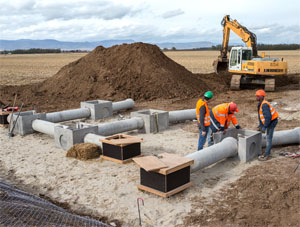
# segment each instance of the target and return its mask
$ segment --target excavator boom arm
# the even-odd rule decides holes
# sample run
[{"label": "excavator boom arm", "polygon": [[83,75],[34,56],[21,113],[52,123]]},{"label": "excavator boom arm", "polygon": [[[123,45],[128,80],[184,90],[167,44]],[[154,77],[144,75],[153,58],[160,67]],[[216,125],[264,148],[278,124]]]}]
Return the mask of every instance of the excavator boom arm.
[{"label": "excavator boom arm", "polygon": [[257,50],[256,35],[248,30],[247,28],[241,25],[235,20],[231,21],[229,15],[226,15],[223,19],[221,23],[223,27],[223,39],[221,52],[221,56],[220,57],[224,60],[228,59],[227,58],[228,46],[229,41],[230,31],[231,30],[237,34],[247,45],[248,47],[252,47],[253,52],[253,56],[256,57],[257,55]]}]

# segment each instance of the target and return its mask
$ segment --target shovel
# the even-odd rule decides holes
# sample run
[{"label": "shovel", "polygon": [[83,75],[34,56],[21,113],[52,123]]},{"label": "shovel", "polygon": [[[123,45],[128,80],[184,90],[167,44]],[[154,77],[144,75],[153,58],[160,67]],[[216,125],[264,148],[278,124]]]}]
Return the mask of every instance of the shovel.
[{"label": "shovel", "polygon": [[[22,110],[23,106],[24,103],[23,102],[18,113],[18,115],[15,121],[14,122],[12,129],[8,131],[10,132],[7,133],[7,136],[12,137],[14,137],[13,130],[14,132],[14,129],[19,117]],[[10,120],[10,122],[13,117],[13,115],[12,115]]]}]

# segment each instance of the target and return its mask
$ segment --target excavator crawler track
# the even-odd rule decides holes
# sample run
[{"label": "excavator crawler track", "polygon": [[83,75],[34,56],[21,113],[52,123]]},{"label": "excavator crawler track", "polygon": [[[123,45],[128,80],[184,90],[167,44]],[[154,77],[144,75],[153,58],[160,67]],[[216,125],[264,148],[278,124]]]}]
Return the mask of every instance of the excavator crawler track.
[{"label": "excavator crawler track", "polygon": [[241,75],[232,75],[230,87],[231,90],[240,90],[240,87]]},{"label": "excavator crawler track", "polygon": [[265,81],[265,91],[275,91],[275,78],[266,78]]}]

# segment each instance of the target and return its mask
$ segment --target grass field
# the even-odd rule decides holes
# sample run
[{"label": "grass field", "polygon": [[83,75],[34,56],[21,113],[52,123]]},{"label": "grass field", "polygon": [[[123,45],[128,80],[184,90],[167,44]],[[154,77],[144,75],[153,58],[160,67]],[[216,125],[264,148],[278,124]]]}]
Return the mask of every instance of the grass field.
[{"label": "grass field", "polygon": [[[86,53],[62,53],[58,54],[39,54],[17,55],[0,55],[0,85],[18,85],[36,83],[44,80],[55,74],[61,67],[86,55]],[[194,73],[209,73],[213,72],[212,63],[220,53],[217,51],[170,51],[164,53],[169,57],[189,70]],[[266,51],[266,55],[271,57],[282,58],[288,62],[288,73],[300,73],[300,50],[296,51]]]}]

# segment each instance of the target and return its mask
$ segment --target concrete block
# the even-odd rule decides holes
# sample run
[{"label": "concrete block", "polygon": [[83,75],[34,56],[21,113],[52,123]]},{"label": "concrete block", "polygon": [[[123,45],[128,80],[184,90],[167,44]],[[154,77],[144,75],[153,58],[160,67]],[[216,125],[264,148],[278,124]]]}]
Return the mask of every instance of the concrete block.
[{"label": "concrete block", "polygon": [[238,132],[238,154],[240,161],[244,162],[248,162],[255,158],[256,158],[261,154],[262,142],[262,136],[261,132],[243,129]]},{"label": "concrete block", "polygon": [[213,136],[214,142],[215,144],[221,142],[224,138],[229,137],[233,137],[238,140],[238,153],[239,159],[243,162],[248,162],[255,158],[259,155],[261,154],[262,142],[262,135],[260,132],[251,130],[244,129],[240,129],[231,128],[227,129],[226,134],[224,134],[220,132],[214,134]]},{"label": "concrete block", "polygon": [[84,138],[86,134],[91,133],[97,134],[98,130],[98,126],[95,126],[90,124],[79,122],[77,122],[75,126],[68,126],[60,125],[55,127],[54,130],[54,138],[56,147],[63,148],[61,149],[67,150],[73,146],[75,144],[82,143],[84,142]]},{"label": "concrete block", "polygon": [[81,108],[89,108],[91,112],[91,114],[90,119],[95,120],[103,119],[108,117],[112,116],[112,103],[111,101],[99,100],[91,100],[93,101],[89,101],[81,102]]},{"label": "concrete block", "polygon": [[34,131],[32,127],[32,122],[37,119],[44,120],[46,119],[46,114],[44,113],[37,113],[33,110],[29,111],[21,112],[19,117],[18,118],[18,113],[15,113],[8,118],[12,117],[12,122],[10,126],[10,129],[12,129],[13,125],[16,124],[13,133],[14,133],[22,135],[30,134],[34,133]]},{"label": "concrete block", "polygon": [[148,109],[146,110],[142,110],[134,112],[131,113],[131,117],[140,117],[143,119],[144,123],[144,127],[140,129],[139,130],[140,133],[154,133],[165,130],[168,128],[169,124],[169,115],[167,111],[164,111],[152,109]]}]

